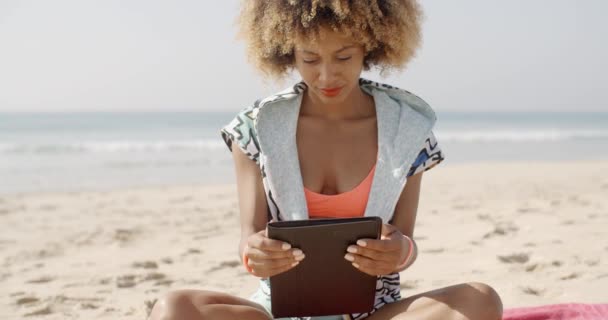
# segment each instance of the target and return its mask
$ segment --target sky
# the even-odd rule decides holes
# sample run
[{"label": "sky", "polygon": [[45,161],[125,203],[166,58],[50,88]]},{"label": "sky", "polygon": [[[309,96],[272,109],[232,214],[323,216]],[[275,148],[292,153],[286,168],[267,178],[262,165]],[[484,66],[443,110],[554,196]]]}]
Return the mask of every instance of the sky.
[{"label": "sky", "polygon": [[[298,79],[297,74],[285,83],[276,83],[262,78],[247,61],[244,44],[235,39],[236,32],[235,19],[239,10],[239,0],[206,1],[184,0],[165,1],[151,0],[56,0],[52,1],[0,0],[0,112],[119,111],[238,111],[259,98],[281,89]],[[365,73],[365,77],[404,88],[423,98],[437,111],[531,111],[589,112],[608,111],[608,22],[608,0],[537,0],[533,1],[463,0],[456,1],[421,0],[425,12],[422,47],[404,71],[382,78],[377,72]]]}]

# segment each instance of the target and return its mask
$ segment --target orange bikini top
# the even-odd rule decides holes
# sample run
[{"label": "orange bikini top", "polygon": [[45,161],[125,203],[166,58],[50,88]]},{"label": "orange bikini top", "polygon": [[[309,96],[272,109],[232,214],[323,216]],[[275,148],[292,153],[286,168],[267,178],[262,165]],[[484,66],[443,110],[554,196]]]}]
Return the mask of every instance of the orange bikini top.
[{"label": "orange bikini top", "polygon": [[314,192],[304,187],[305,195],[309,213],[309,218],[329,217],[334,218],[363,217],[368,200],[376,165],[374,165],[365,179],[357,186],[353,189],[349,191],[334,195],[327,195]]}]

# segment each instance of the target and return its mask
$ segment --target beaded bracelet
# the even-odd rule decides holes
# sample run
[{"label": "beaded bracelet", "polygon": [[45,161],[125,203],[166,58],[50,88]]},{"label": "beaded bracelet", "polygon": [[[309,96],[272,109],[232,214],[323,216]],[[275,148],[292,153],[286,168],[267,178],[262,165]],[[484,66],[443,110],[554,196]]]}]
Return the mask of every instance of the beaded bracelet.
[{"label": "beaded bracelet", "polygon": [[409,263],[412,256],[413,256],[413,252],[414,244],[412,239],[405,235],[402,236],[407,239],[409,243],[409,250],[407,255],[405,259],[401,264],[397,266],[397,270],[399,270],[403,268]]}]

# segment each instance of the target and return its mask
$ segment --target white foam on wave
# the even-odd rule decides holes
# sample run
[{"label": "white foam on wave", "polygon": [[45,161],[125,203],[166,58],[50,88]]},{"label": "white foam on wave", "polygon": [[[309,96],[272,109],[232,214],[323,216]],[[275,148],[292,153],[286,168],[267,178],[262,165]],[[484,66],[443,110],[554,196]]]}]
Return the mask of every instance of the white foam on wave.
[{"label": "white foam on wave", "polygon": [[[154,141],[130,140],[94,141],[72,142],[40,142],[0,143],[0,154],[58,154],[113,153],[137,152],[142,153],[150,152],[157,153],[172,151],[208,151],[225,148],[224,142],[220,139],[193,139],[189,140],[158,140]],[[529,129],[496,129],[464,130],[436,130],[435,135],[440,143],[450,142],[477,143],[484,142],[511,142],[515,143],[538,142],[554,142],[585,139],[600,140],[608,139],[608,130],[596,129],[591,130],[577,129],[541,129],[537,130]]]},{"label": "white foam on wave", "polygon": [[0,143],[0,153],[13,153],[17,154],[42,153],[47,154],[86,153],[107,153],[130,152],[154,152],[200,150],[210,150],[214,149],[225,148],[223,142],[216,139],[212,140],[187,140],[165,141],[88,141],[75,143],[71,142],[30,143]]},{"label": "white foam on wave", "polygon": [[510,129],[508,130],[475,130],[439,131],[435,132],[437,139],[443,142],[553,142],[583,139],[608,139],[608,130],[593,130],[573,129],[569,130],[559,129],[542,129],[538,130],[528,129]]}]

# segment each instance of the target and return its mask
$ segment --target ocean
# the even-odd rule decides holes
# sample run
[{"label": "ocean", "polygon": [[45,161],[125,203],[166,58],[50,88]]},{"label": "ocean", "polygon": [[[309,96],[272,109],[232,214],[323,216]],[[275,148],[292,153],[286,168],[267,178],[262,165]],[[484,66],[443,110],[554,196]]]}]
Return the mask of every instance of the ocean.
[{"label": "ocean", "polygon": [[[94,190],[135,187],[234,183],[234,171],[230,154],[219,134],[220,128],[231,120],[237,112],[166,112],[144,113],[90,113],[0,113],[0,194]],[[442,165],[465,163],[505,161],[556,161],[608,159],[608,113],[511,113],[437,112],[438,120],[434,132],[447,158]]]}]

